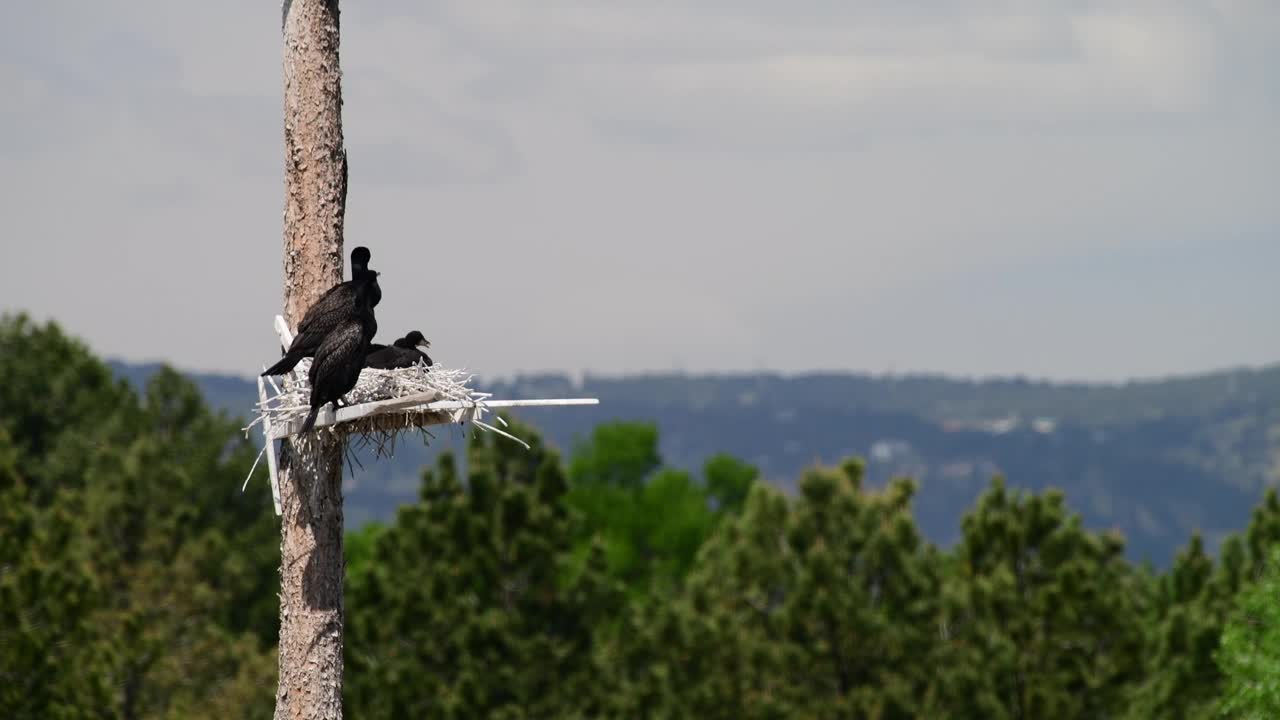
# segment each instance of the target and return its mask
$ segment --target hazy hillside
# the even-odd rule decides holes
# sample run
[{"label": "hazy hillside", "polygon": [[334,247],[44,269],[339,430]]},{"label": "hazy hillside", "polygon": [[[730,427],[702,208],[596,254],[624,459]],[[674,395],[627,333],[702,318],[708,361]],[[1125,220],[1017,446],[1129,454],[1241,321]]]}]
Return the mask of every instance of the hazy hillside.
[{"label": "hazy hillside", "polygon": [[[565,450],[597,423],[621,419],[652,419],[660,425],[664,456],[669,464],[696,469],[708,455],[723,450],[755,463],[775,484],[790,486],[805,466],[856,454],[867,458],[870,478],[878,485],[895,475],[911,475],[922,482],[916,513],[924,530],[936,541],[947,543],[957,531],[959,515],[993,474],[1004,473],[1013,485],[1034,488],[1060,486],[1092,527],[1119,527],[1129,539],[1130,555],[1164,564],[1193,529],[1201,529],[1212,544],[1223,532],[1241,529],[1265,485],[1280,478],[1280,365],[1266,369],[1230,371],[1191,377],[1113,385],[1054,384],[1019,380],[962,380],[939,377],[879,377],[849,374],[697,376],[662,375],[585,379],[580,387],[561,375],[525,377],[485,387],[501,397],[596,396],[603,402],[598,408],[536,409],[523,414]],[[393,462],[367,463],[347,480],[349,524],[389,517],[399,503],[415,498],[418,470],[440,447],[461,447],[462,431],[444,426],[432,451],[407,442]],[[211,402],[236,414],[246,414],[256,395],[250,380],[226,376],[194,375]],[[140,383],[155,367],[115,364],[119,374]]]}]

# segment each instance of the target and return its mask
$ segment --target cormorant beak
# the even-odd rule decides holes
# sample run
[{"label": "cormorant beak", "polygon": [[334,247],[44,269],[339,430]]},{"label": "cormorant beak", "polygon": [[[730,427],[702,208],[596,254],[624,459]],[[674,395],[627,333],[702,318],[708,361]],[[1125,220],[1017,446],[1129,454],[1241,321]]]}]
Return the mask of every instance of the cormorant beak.
[{"label": "cormorant beak", "polygon": [[417,344],[418,348],[426,349],[430,349],[430,341],[424,339]]}]

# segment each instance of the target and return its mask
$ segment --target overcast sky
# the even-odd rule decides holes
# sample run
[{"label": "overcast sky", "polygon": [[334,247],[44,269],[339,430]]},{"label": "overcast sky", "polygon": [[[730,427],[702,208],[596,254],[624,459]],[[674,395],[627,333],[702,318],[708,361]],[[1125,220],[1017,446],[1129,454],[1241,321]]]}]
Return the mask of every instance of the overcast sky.
[{"label": "overcast sky", "polygon": [[[1280,7],[1276,0],[1059,2],[739,1],[381,0],[343,3],[342,26],[346,140],[351,162],[346,248],[367,244],[381,277],[380,340],[419,328],[433,341],[437,361],[490,374],[549,368],[575,371],[825,369],[1116,379],[1276,362],[1280,355]],[[9,6],[0,29],[0,199],[3,220],[0,308],[54,318],[106,356],[249,374],[277,356],[270,324],[281,302],[282,131],[280,5],[258,0],[100,2],[49,0]]]}]

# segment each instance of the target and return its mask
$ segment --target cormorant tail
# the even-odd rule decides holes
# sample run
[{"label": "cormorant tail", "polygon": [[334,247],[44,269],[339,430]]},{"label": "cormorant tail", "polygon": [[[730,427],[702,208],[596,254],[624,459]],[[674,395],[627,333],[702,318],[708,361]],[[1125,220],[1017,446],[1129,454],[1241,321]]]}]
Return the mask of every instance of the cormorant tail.
[{"label": "cormorant tail", "polygon": [[301,435],[310,432],[313,428],[320,409],[323,405],[315,407],[312,407],[308,414],[300,431]]},{"label": "cormorant tail", "polygon": [[295,356],[292,352],[288,352],[280,360],[262,373],[262,377],[284,375],[293,369],[304,356],[300,353]]}]

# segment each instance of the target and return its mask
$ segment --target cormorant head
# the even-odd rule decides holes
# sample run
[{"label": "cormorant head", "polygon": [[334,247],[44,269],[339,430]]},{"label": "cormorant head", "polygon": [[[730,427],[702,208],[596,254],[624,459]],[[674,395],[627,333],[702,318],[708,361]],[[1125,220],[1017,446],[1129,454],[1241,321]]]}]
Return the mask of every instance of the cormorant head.
[{"label": "cormorant head", "polygon": [[395,345],[405,348],[413,348],[417,347],[424,348],[430,348],[430,343],[419,330],[409,332],[404,338],[396,341]]},{"label": "cormorant head", "polygon": [[351,251],[351,261],[353,276],[356,271],[361,271],[366,270],[370,259],[371,259],[371,254],[368,248],[363,246],[358,246]]}]

